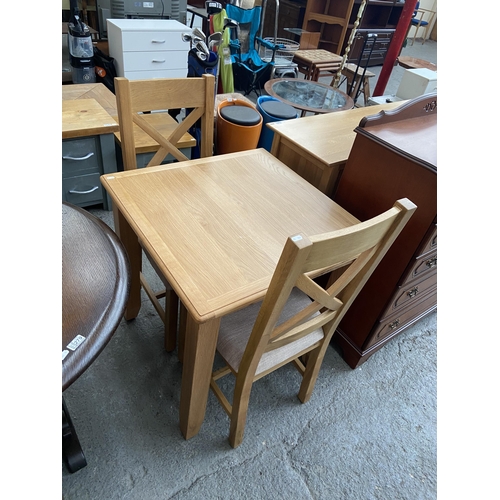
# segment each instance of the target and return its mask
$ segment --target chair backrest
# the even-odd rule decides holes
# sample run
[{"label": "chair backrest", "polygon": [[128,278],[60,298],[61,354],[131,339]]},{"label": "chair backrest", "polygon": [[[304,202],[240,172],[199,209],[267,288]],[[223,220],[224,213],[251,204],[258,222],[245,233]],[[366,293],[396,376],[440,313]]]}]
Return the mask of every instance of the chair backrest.
[{"label": "chair backrest", "polygon": [[229,18],[240,23],[235,31],[231,30],[231,37],[233,41],[233,47],[237,46],[240,54],[247,54],[256,51],[256,37],[260,34],[261,27],[262,7],[259,3],[246,8],[231,4],[226,4],[226,12]]},{"label": "chair backrest", "polygon": [[[255,323],[238,371],[247,370],[250,377],[254,373],[263,354],[295,341],[322,327],[324,335],[324,348],[325,350],[340,321],[376,267],[406,224],[416,208],[412,202],[405,198],[397,201],[392,208],[379,216],[345,229],[310,237],[300,234],[288,237]],[[295,286],[312,299],[311,303],[288,319],[277,325],[284,307]],[[326,289],[312,279],[332,271],[332,275]]]},{"label": "chair backrest", "polygon": [[[115,84],[122,153],[125,171],[137,168],[135,136],[140,129],[159,144],[159,148],[147,166],[159,165],[169,153],[180,162],[188,159],[176,146],[179,140],[199,121],[201,131],[199,148],[201,157],[213,156],[215,88],[215,77],[208,73],[201,77],[179,78],[161,78],[142,80],[131,80],[121,77],[115,78]],[[167,110],[186,108],[186,117],[179,123],[168,114]]]}]

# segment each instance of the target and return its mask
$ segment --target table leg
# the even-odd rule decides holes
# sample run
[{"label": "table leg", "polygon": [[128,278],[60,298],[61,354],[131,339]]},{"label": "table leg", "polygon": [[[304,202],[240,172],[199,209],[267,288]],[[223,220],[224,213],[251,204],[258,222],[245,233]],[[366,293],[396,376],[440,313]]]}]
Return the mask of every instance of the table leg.
[{"label": "table leg", "polygon": [[119,210],[113,205],[113,210],[115,231],[124,245],[130,264],[130,289],[129,296],[124,315],[126,320],[134,319],[138,315],[141,305],[141,297],[140,292],[141,290],[140,275],[142,268],[142,251],[137,236]]},{"label": "table leg", "polygon": [[204,419],[216,347],[218,332],[220,324],[220,319],[214,319],[205,323],[199,324],[194,321],[189,313],[186,320],[186,332],[183,359],[183,367],[180,404],[180,427],[185,439],[189,439],[198,433]]}]

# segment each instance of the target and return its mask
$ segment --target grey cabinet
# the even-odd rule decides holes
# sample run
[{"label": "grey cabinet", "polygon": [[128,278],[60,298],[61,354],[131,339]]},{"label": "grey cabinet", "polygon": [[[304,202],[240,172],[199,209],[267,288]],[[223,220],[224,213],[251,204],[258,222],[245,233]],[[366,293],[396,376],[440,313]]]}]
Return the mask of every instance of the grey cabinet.
[{"label": "grey cabinet", "polygon": [[100,176],[104,174],[117,171],[117,167],[113,133],[100,135],[67,139],[63,139],[62,144],[62,200],[78,206],[83,207],[100,204],[107,210],[111,209],[111,200],[101,185]]}]

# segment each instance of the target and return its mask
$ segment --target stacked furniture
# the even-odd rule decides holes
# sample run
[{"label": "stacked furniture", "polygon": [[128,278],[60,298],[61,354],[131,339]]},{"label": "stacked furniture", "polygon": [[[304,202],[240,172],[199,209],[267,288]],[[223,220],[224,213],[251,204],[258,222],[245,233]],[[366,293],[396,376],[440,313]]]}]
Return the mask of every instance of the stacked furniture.
[{"label": "stacked furniture", "polygon": [[356,137],[334,198],[336,202],[360,220],[366,220],[390,206],[393,200],[404,196],[412,200],[418,207],[414,215],[362,290],[341,322],[334,338],[342,350],[344,359],[353,368],[360,365],[370,356],[406,328],[437,308],[437,162],[436,158],[437,128],[437,94],[429,94],[412,100],[392,111],[383,112],[364,118],[356,129]]},{"label": "stacked furniture", "polygon": [[186,77],[188,72],[188,58],[189,44],[183,41],[181,36],[183,32],[189,32],[190,28],[176,20],[120,19],[107,19],[109,54],[115,61],[117,76],[125,77],[131,80],[157,78],[177,78]]},{"label": "stacked furniture", "polygon": [[[308,31],[317,31],[321,32],[319,47],[338,54],[343,55],[356,19],[362,0],[308,0],[302,28]],[[377,34],[377,41],[370,59],[369,66],[378,65],[383,63],[390,41],[398,23],[404,4],[395,0],[367,0],[358,28],[360,33],[368,32]],[[349,54],[350,60],[356,60],[363,43],[361,36],[354,41]]]}]

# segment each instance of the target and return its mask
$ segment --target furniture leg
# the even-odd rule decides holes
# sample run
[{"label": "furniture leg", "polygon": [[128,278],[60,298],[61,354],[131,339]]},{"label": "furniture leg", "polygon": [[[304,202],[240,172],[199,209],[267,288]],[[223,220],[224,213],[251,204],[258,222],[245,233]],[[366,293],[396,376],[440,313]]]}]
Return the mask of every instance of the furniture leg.
[{"label": "furniture leg", "polygon": [[180,406],[180,427],[185,439],[190,439],[198,433],[204,419],[207,402],[220,322],[220,317],[201,324],[195,322],[190,314],[188,314],[186,324],[186,334],[183,358],[183,367]]},{"label": "furniture leg", "polygon": [[113,204],[113,209],[115,232],[118,235],[124,246],[129,259],[130,267],[130,289],[129,296],[124,315],[126,320],[134,319],[138,315],[141,305],[141,287],[140,276],[142,268],[142,251],[137,236],[121,213]]},{"label": "furniture leg", "polygon": [[188,313],[182,302],[180,302],[179,311],[179,324],[178,347],[178,358],[181,363],[183,363],[186,332],[187,318]]},{"label": "furniture leg", "polygon": [[177,336],[177,327],[179,304],[179,300],[176,293],[172,290],[167,289],[165,297],[165,320],[164,318],[165,334],[164,336],[165,340],[164,346],[166,351],[170,352],[174,350],[176,346]]},{"label": "furniture leg", "polygon": [[63,397],[62,402],[62,440],[63,456],[66,462],[67,467],[71,473],[76,472],[87,465],[87,462],[83,452]]}]

